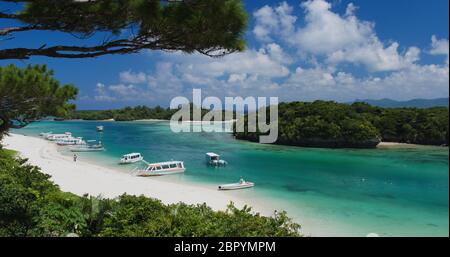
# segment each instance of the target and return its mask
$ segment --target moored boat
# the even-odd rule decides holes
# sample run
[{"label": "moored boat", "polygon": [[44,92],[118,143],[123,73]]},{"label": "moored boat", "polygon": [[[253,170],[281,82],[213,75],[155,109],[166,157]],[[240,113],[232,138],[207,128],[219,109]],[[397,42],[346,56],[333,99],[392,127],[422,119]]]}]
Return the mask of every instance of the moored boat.
[{"label": "moored boat", "polygon": [[95,152],[104,151],[105,149],[100,141],[98,144],[90,144],[80,145],[73,147],[70,148],[70,151],[73,152]]},{"label": "moored boat", "polygon": [[103,132],[104,128],[104,126],[97,126],[96,129],[98,132]]},{"label": "moored boat", "polygon": [[219,185],[218,188],[218,190],[233,190],[244,189],[254,187],[255,184],[252,182],[248,182],[241,178],[239,182],[235,183]]},{"label": "moored boat", "polygon": [[71,138],[72,137],[72,133],[68,132],[63,133],[65,134],[48,134],[44,137],[48,140],[51,141],[57,141],[63,139]]},{"label": "moored boat", "polygon": [[85,145],[86,143],[81,137],[73,138],[75,137],[71,137],[67,138],[64,138],[57,141],[56,140],[56,144],[61,146],[70,145]]},{"label": "moored boat", "polygon": [[129,154],[123,155],[119,163],[122,164],[129,164],[138,162],[143,160],[143,156],[139,153],[131,153]]},{"label": "moored boat", "polygon": [[184,163],[181,161],[167,161],[169,162],[151,163],[147,164],[145,168],[136,170],[138,176],[146,177],[151,176],[161,176],[166,175],[183,173],[185,170]]},{"label": "moored boat", "polygon": [[207,153],[206,154],[206,160],[207,164],[214,166],[223,166],[227,165],[227,162],[223,160],[220,159],[220,155],[219,155],[215,153],[209,152]]}]

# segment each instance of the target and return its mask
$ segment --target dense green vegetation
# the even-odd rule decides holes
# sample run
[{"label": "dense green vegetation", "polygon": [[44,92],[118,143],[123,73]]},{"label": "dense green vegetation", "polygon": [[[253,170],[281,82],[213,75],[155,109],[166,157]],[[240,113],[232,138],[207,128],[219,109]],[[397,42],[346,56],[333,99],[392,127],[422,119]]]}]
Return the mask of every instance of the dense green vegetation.
[{"label": "dense green vegetation", "polygon": [[26,164],[26,160],[13,157],[13,152],[0,149],[0,236],[66,236],[71,233],[75,233],[80,236],[153,236],[157,237],[176,236],[234,236],[261,236],[265,237],[280,236],[299,236],[299,226],[291,221],[283,211],[275,217],[265,217],[252,213],[249,207],[238,209],[231,204],[226,211],[214,211],[206,205],[188,205],[181,203],[169,205],[164,205],[160,201],[142,196],[123,195],[115,199],[105,199],[87,196],[80,197],[70,193],[63,192],[37,167]]},{"label": "dense green vegetation", "polygon": [[128,107],[120,109],[110,110],[89,110],[75,111],[64,118],[72,119],[95,120],[102,120],[113,119],[117,121],[129,121],[143,119],[169,119],[177,111],[164,108],[158,106],[154,108],[150,108],[145,106],[139,106],[132,108],[133,107]]},{"label": "dense green vegetation", "polygon": [[0,139],[5,132],[12,126],[14,120],[21,124],[26,124],[30,121],[48,115],[55,115],[64,116],[71,112],[75,107],[74,105],[68,102],[76,98],[78,91],[73,85],[61,85],[57,80],[53,78],[53,71],[47,69],[46,65],[29,65],[24,68],[19,68],[14,65],[8,65],[0,68]]},{"label": "dense green vegetation", "polygon": [[[65,116],[65,118],[72,119],[95,120],[102,120],[113,119],[117,121],[130,121],[144,119],[157,119],[170,120],[173,114],[179,110],[174,109],[164,108],[159,106],[152,108],[144,106],[139,106],[135,107],[128,107],[120,109],[110,110],[97,110],[75,111]],[[202,117],[211,110],[201,108],[201,115]],[[190,113],[191,121],[193,118],[193,108],[197,108],[190,104]],[[222,112],[222,120],[225,119],[225,112]]]},{"label": "dense green vegetation", "polygon": [[[386,109],[373,107],[363,106],[362,110],[358,110],[365,113],[364,114],[367,118],[378,130],[383,141],[392,142],[398,142],[431,145],[448,145],[449,141],[449,109],[446,107],[437,107],[425,109],[407,108]],[[358,108],[358,104],[354,107]]]},{"label": "dense green vegetation", "polygon": [[[302,102],[280,103],[279,108],[279,136],[276,144],[321,147],[375,147],[380,140],[384,141],[436,145],[448,145],[448,133],[449,112],[447,107],[439,107],[426,109],[406,108],[388,108],[375,107],[365,103],[342,104],[334,102],[320,101],[310,103]],[[248,132],[246,127],[245,132],[235,132],[236,138],[255,141],[259,139],[260,132]]]},{"label": "dense green vegetation", "polygon": [[[245,49],[244,36],[248,17],[241,0],[182,0],[178,1],[148,0],[107,0],[85,1],[23,0],[1,0],[0,2],[17,2],[17,8],[4,8],[0,12],[0,18],[15,26],[0,28],[0,40],[9,40],[14,41],[9,46],[2,44],[0,48],[0,59],[27,59],[34,56],[43,56],[57,58],[85,58],[96,57],[108,54],[128,54],[146,50],[182,51],[186,53],[198,52],[210,56],[221,56]],[[53,31],[74,36],[78,39],[66,44],[55,40],[47,34],[41,35],[44,31]],[[40,42],[35,44],[35,48],[19,41],[27,35],[39,38]],[[97,40],[91,40],[95,34],[99,34]],[[17,33],[23,36],[16,38]]]}]

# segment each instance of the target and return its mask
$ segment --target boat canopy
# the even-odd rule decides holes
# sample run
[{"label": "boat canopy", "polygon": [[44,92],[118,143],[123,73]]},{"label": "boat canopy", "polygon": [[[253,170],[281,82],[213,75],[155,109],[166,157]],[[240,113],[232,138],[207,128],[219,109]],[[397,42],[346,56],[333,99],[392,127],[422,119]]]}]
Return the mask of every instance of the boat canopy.
[{"label": "boat canopy", "polygon": [[165,165],[178,164],[183,164],[183,162],[181,161],[168,161],[168,162],[152,163],[148,164],[148,166],[161,166]]},{"label": "boat canopy", "polygon": [[180,169],[184,169],[184,163],[181,161],[167,161],[169,162],[152,163],[148,163],[147,166],[146,171],[156,171],[167,170]]},{"label": "boat canopy", "polygon": [[215,153],[209,152],[207,153],[206,154],[206,158],[211,161],[215,161],[216,160],[218,161],[220,159],[220,155],[219,155]]},{"label": "boat canopy", "polygon": [[125,158],[128,157],[128,158],[132,157],[141,156],[141,154],[139,153],[130,153],[122,156]]},{"label": "boat canopy", "polygon": [[166,161],[168,162],[150,163],[146,163],[148,167],[144,168],[137,169],[138,173],[138,176],[159,176],[171,174],[176,174],[181,173],[185,171],[185,169],[183,161]]},{"label": "boat canopy", "polygon": [[208,156],[211,157],[220,157],[220,155],[210,152],[209,152],[205,154]]}]

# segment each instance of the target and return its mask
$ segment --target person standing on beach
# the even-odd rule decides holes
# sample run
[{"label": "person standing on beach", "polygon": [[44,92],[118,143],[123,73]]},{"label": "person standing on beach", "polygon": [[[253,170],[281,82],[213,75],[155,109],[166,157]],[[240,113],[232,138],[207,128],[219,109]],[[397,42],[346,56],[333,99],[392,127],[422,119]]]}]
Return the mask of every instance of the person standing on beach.
[{"label": "person standing on beach", "polygon": [[76,162],[77,160],[77,155],[75,153],[73,156],[73,161]]}]

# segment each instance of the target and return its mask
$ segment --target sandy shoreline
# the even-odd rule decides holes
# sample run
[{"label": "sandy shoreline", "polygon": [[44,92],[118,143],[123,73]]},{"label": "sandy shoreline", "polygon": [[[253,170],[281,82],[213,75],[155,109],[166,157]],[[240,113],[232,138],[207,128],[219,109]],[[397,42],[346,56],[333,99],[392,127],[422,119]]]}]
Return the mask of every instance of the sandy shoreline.
[{"label": "sandy shoreline", "polygon": [[380,142],[377,146],[377,148],[415,148],[434,147],[444,147],[446,146],[428,145],[411,144],[407,143],[389,142]]},{"label": "sandy shoreline", "polygon": [[267,216],[273,213],[269,208],[263,208],[261,205],[250,199],[244,199],[235,195],[233,192],[223,192],[206,186],[176,183],[150,178],[145,178],[137,177],[125,172],[104,167],[81,160],[74,162],[71,157],[63,155],[57,151],[57,146],[51,142],[38,138],[15,134],[11,134],[10,136],[6,136],[2,142],[5,148],[18,151],[21,156],[29,159],[28,163],[41,167],[42,171],[52,176],[51,180],[60,186],[61,190],[70,192],[80,195],[87,194],[95,196],[99,195],[109,198],[113,198],[126,193],[132,195],[144,195],[150,197],[156,198],[167,204],[182,202],[189,204],[200,204],[205,203],[212,208],[216,210],[224,210],[229,202],[233,201],[237,207],[241,207],[246,204],[252,206],[255,211]]},{"label": "sandy shoreline", "polygon": [[393,142],[381,142],[376,146],[379,148],[398,148],[405,147],[409,148],[414,147],[418,147],[419,145],[403,143]]}]

